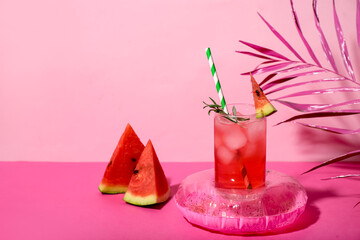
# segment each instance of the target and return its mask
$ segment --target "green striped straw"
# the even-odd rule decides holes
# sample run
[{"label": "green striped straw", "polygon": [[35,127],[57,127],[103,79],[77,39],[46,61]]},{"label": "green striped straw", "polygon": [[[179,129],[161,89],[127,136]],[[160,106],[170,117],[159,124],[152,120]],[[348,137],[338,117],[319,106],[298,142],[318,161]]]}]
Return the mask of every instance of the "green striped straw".
[{"label": "green striped straw", "polygon": [[[227,108],[225,99],[223,94],[221,88],[220,82],[218,77],[217,74],[213,59],[212,57],[210,48],[206,48],[206,53],[209,64],[212,74],[217,91],[223,109],[226,114],[228,114],[229,113]],[[242,170],[241,168],[241,173],[243,177],[245,185],[247,189],[252,189],[252,186],[248,176],[247,171],[245,166],[244,164]]]},{"label": "green striped straw", "polygon": [[214,80],[218,95],[219,96],[222,107],[223,108],[225,113],[227,114],[229,113],[227,108],[224,96],[222,92],[220,82],[218,78],[216,70],[213,59],[211,53],[210,48],[206,48],[206,53],[209,64],[212,74]]}]

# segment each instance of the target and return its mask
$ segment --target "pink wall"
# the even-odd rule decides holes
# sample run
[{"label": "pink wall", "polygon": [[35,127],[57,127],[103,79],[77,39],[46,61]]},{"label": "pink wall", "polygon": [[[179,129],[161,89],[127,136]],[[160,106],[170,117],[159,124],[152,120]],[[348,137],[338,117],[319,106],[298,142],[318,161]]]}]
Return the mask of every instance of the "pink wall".
[{"label": "pink wall", "polygon": [[[236,0],[222,0],[174,1],[70,0],[45,1],[3,0],[0,4],[0,161],[108,161],[126,123],[130,122],[144,143],[151,138],[161,161],[212,161],[212,120],[202,108],[202,101],[209,97],[217,98],[204,50],[207,46],[211,47],[221,82],[228,102],[252,102],[249,79],[238,75],[255,67],[259,60],[237,54],[234,50],[249,50],[237,41],[240,39],[269,47],[285,54],[291,55],[271,33],[257,15],[258,11],[269,21],[310,61],[294,27],[289,1],[261,0],[254,1]],[[268,140],[268,161],[299,161],[322,160],[354,147],[335,138],[332,146],[319,144],[315,151],[313,133],[293,124],[272,127],[279,121],[291,116],[292,111],[275,103],[280,112],[269,119]],[[351,52],[359,51],[355,44],[355,0],[337,1],[338,12]],[[294,0],[296,9],[308,40],[321,56],[321,47],[314,27],[311,0]],[[330,36],[329,43],[337,50],[332,21],[332,0],[319,2],[319,12],[324,30]],[[330,138],[334,135],[323,134],[316,141]],[[340,53],[334,53],[341,65]],[[352,65],[360,62],[356,55]],[[264,77],[258,76],[259,81]]]}]

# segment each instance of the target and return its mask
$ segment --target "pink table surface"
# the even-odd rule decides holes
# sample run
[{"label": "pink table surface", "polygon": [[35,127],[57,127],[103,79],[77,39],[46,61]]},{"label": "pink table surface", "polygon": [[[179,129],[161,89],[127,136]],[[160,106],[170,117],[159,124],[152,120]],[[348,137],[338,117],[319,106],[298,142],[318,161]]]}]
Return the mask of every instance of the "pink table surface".
[{"label": "pink table surface", "polygon": [[[128,204],[122,200],[124,194],[112,195],[102,195],[97,188],[102,176],[106,163],[63,163],[17,162],[0,162],[0,238],[5,240],[20,239],[135,239],[226,239],[244,238],[238,236],[221,234],[195,227],[185,220],[177,208],[173,197],[182,179],[195,172],[213,167],[212,163],[162,163],[165,172],[171,186],[171,198],[166,203],[149,207],[139,207]],[[247,236],[248,239],[360,239],[360,205],[353,207],[360,199],[360,183],[359,179],[320,180],[327,177],[342,174],[360,172],[360,163],[340,163],[326,167],[305,175],[299,175],[304,171],[315,165],[315,163],[290,163],[270,162],[267,167],[297,177],[306,189],[309,197],[306,209],[296,225],[276,234],[260,236]]]}]

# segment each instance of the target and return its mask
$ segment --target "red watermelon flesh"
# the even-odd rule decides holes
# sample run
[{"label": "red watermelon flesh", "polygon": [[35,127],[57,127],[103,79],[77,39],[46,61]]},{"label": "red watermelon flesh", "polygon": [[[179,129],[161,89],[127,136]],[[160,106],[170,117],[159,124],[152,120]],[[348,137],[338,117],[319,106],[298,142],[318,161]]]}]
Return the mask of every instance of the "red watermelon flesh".
[{"label": "red watermelon flesh", "polygon": [[267,116],[277,111],[267,98],[258,84],[255,80],[253,76],[250,73],[251,79],[252,87],[254,103],[256,112],[256,118],[261,118],[265,116]]},{"label": "red watermelon flesh", "polygon": [[144,146],[133,129],[129,123],[127,125],[107,166],[102,180],[99,186],[100,192],[110,194],[123,193],[126,191],[134,169],[143,150],[144,150]]},{"label": "red watermelon flesh", "polygon": [[136,205],[149,205],[158,203],[166,201],[169,198],[170,192],[169,186],[166,177],[159,161],[156,153],[151,141],[149,140],[140,158],[132,176],[127,190],[124,197],[124,200],[129,203]]}]

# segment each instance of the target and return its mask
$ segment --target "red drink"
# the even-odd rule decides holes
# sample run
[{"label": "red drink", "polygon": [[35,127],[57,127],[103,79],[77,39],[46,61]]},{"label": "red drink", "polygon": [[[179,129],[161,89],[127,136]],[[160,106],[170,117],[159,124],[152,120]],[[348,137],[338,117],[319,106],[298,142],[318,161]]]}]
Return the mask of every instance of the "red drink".
[{"label": "red drink", "polygon": [[265,182],[266,148],[266,118],[256,119],[255,114],[246,115],[242,115],[238,112],[246,113],[244,111],[249,110],[255,112],[253,105],[237,104],[238,105],[228,105],[229,112],[235,106],[237,111],[236,117],[232,115],[233,119],[237,119],[237,123],[224,118],[225,115],[217,114],[214,119],[214,142],[215,164],[215,186],[223,188],[255,188],[263,186]]}]

